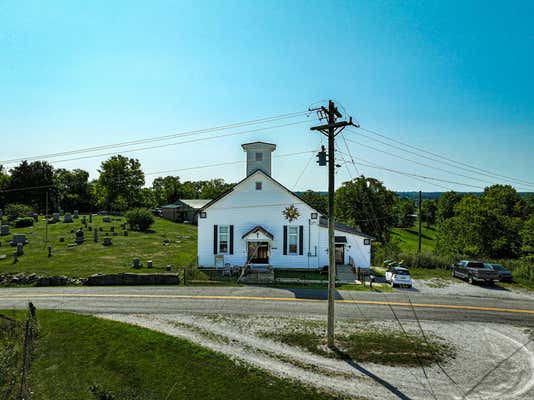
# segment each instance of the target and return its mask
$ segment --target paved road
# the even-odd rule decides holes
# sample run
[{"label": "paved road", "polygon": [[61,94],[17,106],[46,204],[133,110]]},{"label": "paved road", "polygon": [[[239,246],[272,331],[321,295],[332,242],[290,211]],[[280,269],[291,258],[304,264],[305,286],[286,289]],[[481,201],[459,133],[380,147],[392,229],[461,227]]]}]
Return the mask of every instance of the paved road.
[{"label": "paved road", "polygon": [[[14,288],[0,289],[0,309],[25,308],[28,301],[32,301],[38,309],[52,309],[91,313],[204,313],[257,314],[280,316],[317,316],[326,314],[326,291],[310,289],[280,289],[260,287],[191,287],[161,286],[153,287],[143,286],[141,287],[92,287]],[[418,318],[428,320],[463,320],[485,322],[510,323],[526,326],[534,326],[534,301],[526,299],[506,299],[459,296],[454,297],[415,293],[376,293],[353,291],[339,291],[337,295],[336,313],[338,318],[349,319],[368,319],[385,320],[394,318],[393,310],[400,319],[414,319],[414,310]]]}]

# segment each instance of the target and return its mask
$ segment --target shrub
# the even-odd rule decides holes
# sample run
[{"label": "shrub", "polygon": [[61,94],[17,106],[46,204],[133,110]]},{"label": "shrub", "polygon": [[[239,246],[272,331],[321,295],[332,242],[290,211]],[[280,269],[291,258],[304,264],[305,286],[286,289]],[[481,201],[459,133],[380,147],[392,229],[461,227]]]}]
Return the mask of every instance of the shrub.
[{"label": "shrub", "polygon": [[21,218],[17,218],[14,223],[14,225],[16,228],[33,226],[34,220],[32,217],[25,217]]},{"label": "shrub", "polygon": [[145,231],[154,223],[154,219],[151,212],[147,209],[141,208],[136,208],[126,213],[126,217],[129,225],[132,230]]},{"label": "shrub", "polygon": [[30,215],[33,211],[31,207],[23,204],[8,204],[5,208],[5,213],[11,221],[12,220],[22,217],[26,217]]},{"label": "shrub", "polygon": [[436,255],[432,253],[426,252],[421,252],[420,254],[414,253],[403,253],[399,254],[398,260],[404,260],[404,265],[409,268],[445,269],[449,269],[452,264],[457,260],[452,257]]}]

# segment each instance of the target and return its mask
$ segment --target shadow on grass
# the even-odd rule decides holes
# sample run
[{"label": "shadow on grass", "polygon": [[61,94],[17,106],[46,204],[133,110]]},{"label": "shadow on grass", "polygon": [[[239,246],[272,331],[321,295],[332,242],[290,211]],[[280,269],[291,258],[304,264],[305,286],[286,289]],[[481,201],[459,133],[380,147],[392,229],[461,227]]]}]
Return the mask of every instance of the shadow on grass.
[{"label": "shadow on grass", "polygon": [[335,346],[332,350],[336,355],[338,357],[346,362],[352,367],[361,373],[367,376],[388,390],[397,397],[402,400],[411,400],[411,398],[405,394],[396,387],[384,379],[365,368],[357,362],[352,359],[347,353],[340,349]]}]

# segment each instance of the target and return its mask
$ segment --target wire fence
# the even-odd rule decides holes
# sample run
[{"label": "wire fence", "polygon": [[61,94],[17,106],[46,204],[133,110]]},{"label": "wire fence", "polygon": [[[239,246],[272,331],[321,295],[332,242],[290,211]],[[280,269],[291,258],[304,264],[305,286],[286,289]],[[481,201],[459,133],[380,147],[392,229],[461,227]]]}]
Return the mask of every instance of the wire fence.
[{"label": "wire fence", "polygon": [[36,310],[32,303],[29,303],[26,317],[23,321],[17,320],[16,316],[10,317],[0,313],[0,332],[2,348],[0,348],[0,395],[3,400],[28,400],[32,397],[28,377],[38,336],[39,328],[36,314]]}]

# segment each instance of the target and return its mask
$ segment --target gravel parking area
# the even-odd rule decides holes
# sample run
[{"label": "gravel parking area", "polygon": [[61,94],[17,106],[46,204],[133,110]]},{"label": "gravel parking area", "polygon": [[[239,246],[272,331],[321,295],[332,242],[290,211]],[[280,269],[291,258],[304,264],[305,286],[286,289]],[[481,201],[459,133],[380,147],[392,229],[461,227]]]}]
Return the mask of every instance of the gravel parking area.
[{"label": "gravel parking area", "polygon": [[413,279],[413,289],[404,289],[396,288],[396,290],[403,292],[408,292],[430,294],[449,296],[466,296],[490,298],[517,299],[529,299],[534,301],[534,292],[524,289],[515,287],[505,286],[498,284],[491,286],[487,286],[480,284],[471,285],[466,282],[456,278],[452,279],[434,278],[429,279]]},{"label": "gravel parking area", "polygon": [[[534,346],[531,340],[532,333],[523,328],[498,324],[463,322],[448,323],[427,321],[421,321],[423,333],[444,341],[454,349],[449,360],[442,364],[423,368],[386,366],[370,363],[359,363],[322,356],[266,338],[261,334],[305,327],[315,329],[324,329],[324,319],[312,319],[273,318],[268,316],[224,315],[195,315],[183,314],[106,314],[101,317],[143,326],[195,342],[203,346],[227,355],[236,361],[246,363],[287,379],[293,379],[348,398],[389,399],[530,399],[534,397]],[[357,328],[399,328],[394,322],[376,322],[353,320],[338,322],[337,331],[348,333]],[[402,326],[409,332],[422,334],[416,322],[403,322]]]}]

